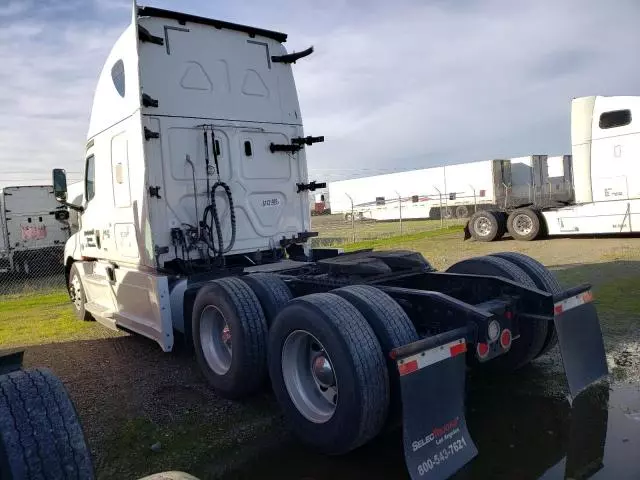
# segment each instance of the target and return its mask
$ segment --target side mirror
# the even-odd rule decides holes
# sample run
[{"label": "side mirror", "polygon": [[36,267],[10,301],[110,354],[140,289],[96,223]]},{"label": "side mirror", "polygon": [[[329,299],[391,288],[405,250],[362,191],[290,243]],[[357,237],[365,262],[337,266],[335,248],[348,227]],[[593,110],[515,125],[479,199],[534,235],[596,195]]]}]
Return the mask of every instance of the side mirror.
[{"label": "side mirror", "polygon": [[66,171],[63,169],[53,169],[53,185],[54,195],[56,199],[61,202],[65,202],[67,198],[67,188]]}]

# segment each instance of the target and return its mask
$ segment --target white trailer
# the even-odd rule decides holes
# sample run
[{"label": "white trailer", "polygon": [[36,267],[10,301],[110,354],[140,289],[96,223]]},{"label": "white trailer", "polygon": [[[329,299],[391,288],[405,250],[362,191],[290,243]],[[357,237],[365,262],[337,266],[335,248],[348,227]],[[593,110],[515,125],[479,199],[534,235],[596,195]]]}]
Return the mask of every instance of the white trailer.
[{"label": "white trailer", "polygon": [[[322,186],[307,179],[306,148],[322,137],[305,137],[291,65],[313,52],[286,53],[283,33],[134,4],[132,22],[114,46],[97,83],[84,159],[84,191],[81,204],[71,204],[64,170],[54,169],[54,189],[62,204],[80,212],[79,230],[65,246],[65,271],[69,293],[78,318],[145,335],[169,352],[179,337],[191,345],[204,376],[221,395],[237,399],[262,389],[268,379],[293,431],[314,450],[336,454],[347,452],[375,438],[396,412],[404,417],[406,459],[412,478],[446,478],[477,454],[464,422],[464,385],[467,356],[513,372],[560,343],[573,395],[607,373],[603,342],[587,286],[563,291],[544,267],[529,257],[505,254],[460,261],[443,276],[418,253],[404,251],[344,253],[337,249],[311,249],[309,193]],[[424,439],[448,425],[446,440],[464,449],[431,472],[425,461],[444,447]],[[576,316],[582,333],[587,325],[593,334],[573,335]],[[563,335],[554,335],[556,325],[563,327]]]},{"label": "white trailer", "polygon": [[[465,238],[472,237],[481,241],[490,241],[498,239],[507,231],[517,240],[533,240],[545,234],[552,235],[612,234],[640,232],[640,120],[640,97],[624,96],[613,97],[591,96],[573,99],[571,106],[571,127],[572,157],[553,158],[545,174],[541,178],[542,189],[535,192],[530,205],[514,205],[510,208],[479,212],[471,217],[465,229]],[[556,195],[553,202],[539,202],[535,195],[539,198]]]},{"label": "white trailer", "polygon": [[69,237],[69,229],[67,223],[68,211],[56,201],[52,186],[11,186],[3,188],[0,192],[0,271],[21,273],[27,275],[38,273],[52,272],[56,268],[61,269],[64,245]]},{"label": "white trailer", "polygon": [[474,211],[511,207],[533,203],[546,205],[551,202],[566,201],[572,199],[570,156],[550,157],[542,155],[472,162],[334,182],[329,184],[332,201],[332,213],[342,213],[348,220],[352,215],[377,220],[389,220],[427,218],[468,218]]}]

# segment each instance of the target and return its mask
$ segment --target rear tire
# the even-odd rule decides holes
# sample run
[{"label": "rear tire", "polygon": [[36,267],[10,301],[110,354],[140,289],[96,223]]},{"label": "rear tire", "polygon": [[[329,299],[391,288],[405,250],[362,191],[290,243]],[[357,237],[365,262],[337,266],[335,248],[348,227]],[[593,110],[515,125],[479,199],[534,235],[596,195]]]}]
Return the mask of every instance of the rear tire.
[{"label": "rear tire", "polygon": [[260,389],[263,385],[266,378],[266,353],[267,329],[265,317],[257,297],[248,285],[235,276],[215,280],[202,287],[196,295],[192,315],[192,331],[195,354],[200,368],[207,380],[221,396],[232,399],[244,397]]},{"label": "rear tire", "polygon": [[390,358],[389,353],[396,348],[417,341],[419,337],[413,324],[405,312],[395,300],[387,294],[377,288],[367,285],[353,285],[334,290],[330,292],[343,297],[359,310],[373,330],[380,345],[387,364],[391,392],[392,412],[398,411],[401,404],[398,369],[395,361]]},{"label": "rear tire", "polygon": [[[482,365],[482,368],[493,369],[504,371],[516,371],[529,363],[542,351],[548,331],[548,322],[541,320],[527,320],[520,322],[520,337],[514,341],[509,351],[502,355]],[[493,256],[485,256],[460,261],[448,268],[446,272],[455,273],[485,275],[501,277],[520,283],[524,286],[536,288],[536,284],[525,271],[507,260]]]},{"label": "rear tire", "polygon": [[541,233],[541,219],[537,211],[529,208],[520,208],[522,209],[517,209],[510,214],[507,220],[507,228],[510,234],[515,240],[529,241],[537,239]]},{"label": "rear tire", "polygon": [[[551,293],[559,293],[564,290],[556,277],[542,264],[533,258],[516,252],[500,252],[492,255],[509,261],[519,267],[526,272],[540,290]],[[541,351],[535,358],[545,354],[558,343],[557,332],[553,323],[549,323],[547,335]]]},{"label": "rear tire", "polygon": [[471,235],[476,241],[489,242],[500,239],[503,236],[504,232],[501,226],[501,217],[499,212],[484,210],[480,210],[472,215],[469,221],[469,230]]},{"label": "rear tire", "polygon": [[257,297],[262,307],[268,327],[272,324],[277,314],[293,297],[287,285],[278,275],[267,273],[256,273],[245,276],[239,278],[248,284]]},{"label": "rear tire", "polygon": [[94,475],[90,456],[75,409],[62,383],[47,369],[19,370],[0,377],[0,479],[52,478],[59,479],[93,479]]},{"label": "rear tire", "polygon": [[[289,424],[299,439],[320,453],[339,454],[349,452],[374,438],[381,430],[387,417],[390,394],[387,368],[383,354],[374,332],[361,313],[345,299],[331,293],[317,293],[293,299],[278,315],[271,329],[269,339],[269,371],[275,395]],[[328,358],[328,367],[317,370],[317,364],[325,365]]]},{"label": "rear tire", "polygon": [[441,212],[442,218],[447,219],[451,219],[454,217],[454,213],[452,208],[447,206],[441,209]]}]

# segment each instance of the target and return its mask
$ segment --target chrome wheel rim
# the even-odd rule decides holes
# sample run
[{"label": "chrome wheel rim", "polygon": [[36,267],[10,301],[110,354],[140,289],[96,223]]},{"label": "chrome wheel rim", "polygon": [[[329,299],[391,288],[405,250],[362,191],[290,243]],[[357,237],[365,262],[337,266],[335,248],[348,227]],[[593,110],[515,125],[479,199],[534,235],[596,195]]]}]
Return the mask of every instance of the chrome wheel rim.
[{"label": "chrome wheel rim", "polygon": [[310,421],[316,423],[325,423],[331,419],[335,412],[338,400],[338,386],[334,368],[330,356],[320,341],[309,332],[302,330],[296,330],[289,334],[284,343],[282,353],[282,371],[284,382],[290,398],[299,412]]},{"label": "chrome wheel rim", "polygon": [[200,341],[204,357],[210,368],[218,375],[225,375],[229,370],[231,365],[232,355],[232,332],[223,314],[216,306],[209,305],[205,307],[200,316]]},{"label": "chrome wheel rim", "polygon": [[524,214],[519,214],[514,217],[512,224],[514,230],[518,235],[525,236],[529,234],[533,231],[533,221],[528,215]]},{"label": "chrome wheel rim", "polygon": [[71,299],[74,305],[77,310],[81,310],[83,305],[82,304],[82,285],[78,275],[74,274],[72,277],[70,284],[70,293]]},{"label": "chrome wheel rim", "polygon": [[478,217],[474,222],[473,227],[474,225],[474,231],[479,235],[484,237],[489,235],[491,231],[491,224],[488,218],[484,217]]}]

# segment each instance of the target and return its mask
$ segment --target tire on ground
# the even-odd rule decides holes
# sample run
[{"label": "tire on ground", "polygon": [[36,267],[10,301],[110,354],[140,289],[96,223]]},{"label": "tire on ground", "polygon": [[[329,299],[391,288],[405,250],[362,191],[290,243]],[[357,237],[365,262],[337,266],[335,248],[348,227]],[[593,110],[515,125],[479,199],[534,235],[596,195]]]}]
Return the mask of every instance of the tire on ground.
[{"label": "tire on ground", "polygon": [[396,362],[390,358],[389,353],[396,348],[417,341],[419,337],[413,324],[405,312],[395,300],[387,294],[379,289],[368,285],[353,285],[334,290],[331,292],[344,298],[357,308],[367,321],[373,330],[380,345],[384,356],[387,362],[392,399],[392,411],[400,406],[399,377]]},{"label": "tire on ground", "polygon": [[446,206],[441,208],[441,214],[442,218],[446,219],[450,219],[454,218],[454,212],[452,208],[448,206]]},{"label": "tire on ground", "polygon": [[[544,345],[548,330],[548,322],[541,320],[528,320],[520,322],[520,337],[513,342],[509,351],[502,355],[484,364],[480,364],[483,368],[504,371],[514,371],[530,363],[541,351]],[[446,272],[455,273],[485,275],[501,277],[517,282],[529,287],[537,287],[534,282],[525,271],[505,259],[493,256],[485,256],[460,261],[448,268]]]},{"label": "tire on ground", "polygon": [[472,215],[469,221],[469,228],[471,236],[477,241],[488,242],[500,239],[504,233],[503,229],[501,227],[501,212],[485,210],[480,210]]},{"label": "tire on ground", "polygon": [[94,474],[90,456],[76,411],[62,383],[48,369],[19,370],[0,377],[0,477],[4,479],[50,478],[61,479],[93,479]]},{"label": "tire on ground", "polygon": [[508,231],[515,240],[529,241],[537,239],[541,233],[541,218],[539,214],[536,210],[529,208],[522,208],[514,210],[509,216],[506,222]]},{"label": "tire on ground", "polygon": [[[383,353],[373,330],[361,313],[345,299],[332,293],[317,293],[294,299],[278,314],[269,334],[269,371],[275,395],[289,424],[299,439],[319,452],[329,454],[342,454],[357,448],[375,437],[381,430],[387,417],[390,395],[388,373]],[[313,421],[300,411],[289,394],[283,371],[283,349],[288,338],[300,331],[308,332],[323,346],[331,362],[338,390],[336,405],[329,418],[322,422]],[[286,379],[290,382],[296,377],[290,374]]]},{"label": "tire on ground", "polygon": [[[228,277],[215,280],[202,287],[198,292],[195,299],[192,314],[192,331],[194,348],[197,361],[207,380],[221,396],[234,399],[249,395],[262,387],[266,379],[266,359],[267,325],[261,305],[256,295],[248,285],[237,277]],[[230,344],[231,348],[225,352],[225,340]],[[222,352],[223,361],[217,360]]]},{"label": "tire on ground", "polygon": [[288,287],[281,277],[277,275],[269,273],[254,273],[239,278],[249,285],[257,297],[262,307],[267,323],[267,327],[271,325],[277,314],[293,297]]},{"label": "tire on ground", "polygon": [[[533,258],[517,252],[498,252],[490,255],[502,258],[516,265],[526,272],[540,290],[554,294],[562,292],[563,288],[553,273],[542,264]],[[541,351],[537,356],[538,357],[545,354],[558,343],[557,332],[553,323],[550,323],[545,341]]]},{"label": "tire on ground", "polygon": [[[76,263],[73,263],[70,268],[68,284],[67,287],[76,317],[81,320],[88,321],[94,320],[91,314],[85,309],[86,301],[86,296],[84,287],[80,273]],[[79,290],[75,287],[74,284],[79,285]],[[74,277],[77,277],[77,284],[74,280]]]},{"label": "tire on ground", "polygon": [[455,212],[456,218],[462,219],[463,218],[467,218],[469,215],[469,210],[467,206],[465,205],[459,205],[458,207],[457,205]]}]

